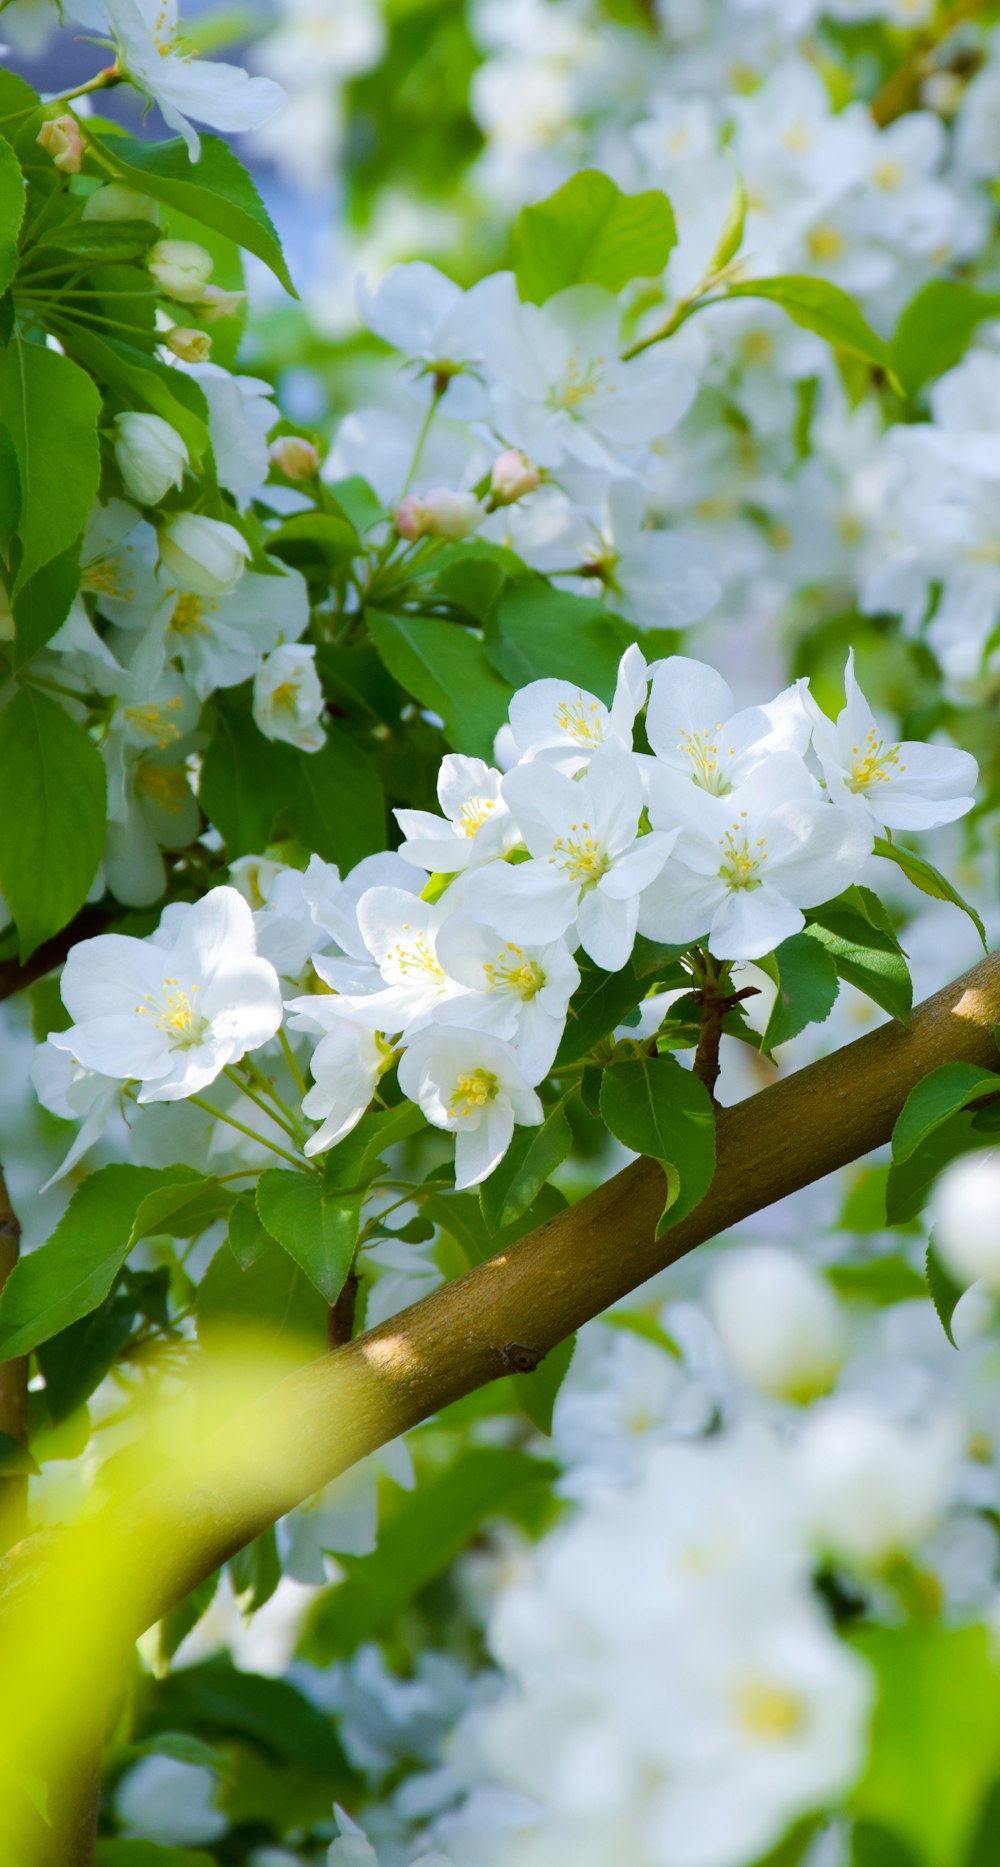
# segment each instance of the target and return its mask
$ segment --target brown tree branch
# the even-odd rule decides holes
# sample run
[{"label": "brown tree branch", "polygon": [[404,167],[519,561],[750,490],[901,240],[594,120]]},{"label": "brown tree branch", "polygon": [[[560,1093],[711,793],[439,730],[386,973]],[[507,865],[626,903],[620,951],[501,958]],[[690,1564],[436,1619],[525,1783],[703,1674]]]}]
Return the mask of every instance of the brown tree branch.
[{"label": "brown tree branch", "polygon": [[[662,1170],[643,1159],[503,1252],[385,1323],[273,1385],[203,1449],[196,1479],[179,1464],[114,1509],[103,1525],[108,1544],[121,1551],[162,1550],[160,1566],[136,1560],[129,1578],[130,1612],[136,1631],[158,1619],[170,1603],[278,1517],[386,1441],[475,1389],[510,1372],[512,1344],[539,1358],[583,1323],[706,1240],[884,1143],[911,1088],[938,1064],[959,1059],[989,1068],[999,1062],[992,1029],[1000,1017],[1000,955],[994,955],[916,1009],[909,1029],[889,1024],[718,1115],[718,1166],[713,1184],[700,1207],[658,1240],[654,1232],[663,1202]],[[0,1565],[0,1580],[24,1584],[31,1542]]]}]

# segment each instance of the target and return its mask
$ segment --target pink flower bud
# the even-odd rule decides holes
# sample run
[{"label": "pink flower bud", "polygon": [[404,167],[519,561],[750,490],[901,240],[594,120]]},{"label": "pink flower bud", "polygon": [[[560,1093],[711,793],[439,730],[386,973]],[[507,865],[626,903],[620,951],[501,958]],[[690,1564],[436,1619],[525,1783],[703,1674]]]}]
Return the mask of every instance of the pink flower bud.
[{"label": "pink flower bud", "polygon": [[474,494],[458,492],[441,486],[421,495],[411,494],[404,497],[396,511],[395,526],[400,535],[410,541],[430,535],[454,541],[462,540],[476,530],[482,515],[482,510]]},{"label": "pink flower bud", "polygon": [[540,472],[520,449],[512,448],[501,453],[495,461],[491,475],[491,492],[493,503],[498,506],[511,504],[538,488],[541,478]]},{"label": "pink flower bud", "polygon": [[302,437],[291,435],[281,435],[272,443],[269,453],[271,463],[288,478],[297,481],[310,479],[316,475],[319,462],[318,452],[314,445]]},{"label": "pink flower bud", "polygon": [[189,363],[200,363],[208,360],[211,352],[212,340],[209,334],[194,328],[188,328],[175,326],[166,334],[165,342],[170,351],[182,361]]},{"label": "pink flower bud", "polygon": [[85,147],[78,123],[74,116],[67,114],[44,122],[36,139],[38,143],[51,157],[56,168],[67,174],[78,174],[82,168]]}]

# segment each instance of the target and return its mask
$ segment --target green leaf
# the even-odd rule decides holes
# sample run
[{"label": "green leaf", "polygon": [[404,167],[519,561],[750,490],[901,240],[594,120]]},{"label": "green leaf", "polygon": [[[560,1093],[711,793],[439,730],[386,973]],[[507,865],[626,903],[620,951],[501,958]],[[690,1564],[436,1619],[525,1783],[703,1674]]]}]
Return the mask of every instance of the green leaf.
[{"label": "green leaf", "polygon": [[40,1476],[40,1467],[27,1446],[7,1432],[0,1430],[0,1477],[5,1478],[16,1476]]},{"label": "green leaf", "polygon": [[368,627],[384,665],[409,694],[440,716],[447,741],[455,750],[492,761],[495,733],[506,720],[512,689],[490,665],[482,643],[464,628],[433,618],[408,615],[398,616],[369,609],[366,613]]},{"label": "green leaf", "polygon": [[292,1345],[314,1353],[326,1349],[328,1305],[295,1262],[269,1235],[266,1245],[251,1265],[242,1270],[227,1242],[218,1249],[198,1287],[195,1300],[198,1335],[202,1346],[211,1349],[217,1342],[224,1345],[236,1331],[264,1331],[280,1346]]},{"label": "green leaf", "polygon": [[256,1262],[270,1241],[270,1235],[260,1221],[253,1196],[247,1193],[235,1200],[229,1214],[227,1236],[227,1241],[241,1270],[247,1270]]},{"label": "green leaf", "polygon": [[769,1052],[798,1034],[811,1023],[824,1021],[833,1007],[839,991],[837,969],[833,958],[817,940],[800,933],[782,942],[773,954],[773,965],[777,978],[778,990],[762,1040],[762,1047]]},{"label": "green leaf", "polygon": [[104,1167],[83,1181],[48,1242],[19,1261],[0,1296],[0,1359],[5,1360],[24,1354],[93,1311],[108,1294],[129,1249],[129,1237],[136,1211],[145,1196],[174,1178],[175,1171],[121,1164]]},{"label": "green leaf", "polygon": [[948,1340],[954,1348],[958,1348],[952,1332],[951,1323],[955,1308],[963,1293],[962,1287],[953,1280],[943,1263],[932,1238],[928,1245],[926,1257],[926,1280],[929,1293]]},{"label": "green leaf", "polygon": [[576,1344],[576,1336],[572,1335],[548,1352],[533,1372],[511,1375],[510,1382],[517,1403],[540,1432],[547,1436],[551,1436],[554,1407],[561,1386],[569,1370]]},{"label": "green leaf", "polygon": [[17,240],[25,210],[26,196],[24,181],[20,166],[10,144],[0,138],[0,293],[5,293],[15,275],[18,263]]},{"label": "green leaf", "polygon": [[56,702],[34,688],[23,687],[0,715],[0,884],[16,924],[22,961],[69,921],[83,903],[103,854],[105,837],[106,777],[102,758],[88,735]]},{"label": "green leaf", "polygon": [[886,1186],[886,1219],[890,1226],[906,1225],[915,1220],[927,1204],[933,1185],[946,1166],[959,1157],[987,1146],[991,1138],[980,1126],[980,1114],[965,1110],[943,1120],[916,1148],[906,1161],[891,1163]]},{"label": "green leaf", "polygon": [[637,979],[632,962],[616,973],[606,973],[581,956],[580,964],[581,984],[571,1000],[567,1024],[557,1053],[556,1066],[580,1060],[601,1039],[609,1034],[643,998],[645,986]]},{"label": "green leaf", "polygon": [[850,1867],[919,1867],[916,1857],[890,1830],[863,1821],[855,1826],[851,1839]]},{"label": "green leaf", "polygon": [[303,1270],[330,1306],[335,1302],[349,1275],[357,1242],[363,1194],[355,1192],[330,1191],[316,1176],[306,1176],[290,1170],[270,1169],[261,1174],[256,1193],[258,1215],[269,1233]]},{"label": "green leaf", "polygon": [[313,578],[325,576],[327,572],[341,568],[361,551],[361,542],[355,528],[346,519],[322,512],[308,512],[288,519],[267,536],[266,547],[268,552]]},{"label": "green leaf", "polygon": [[385,520],[388,515],[379,497],[368,481],[359,475],[351,475],[341,480],[324,484],[324,498],[334,503],[342,515],[358,534],[363,534]]},{"label": "green leaf", "polygon": [[96,1843],[94,1858],[95,1867],[216,1867],[214,1858],[201,1850],[183,1849],[160,1845],[146,1840],[113,1838],[101,1838]]},{"label": "green leaf", "polygon": [[283,1759],[320,1773],[338,1773],[344,1764],[331,1719],[286,1681],[236,1669],[228,1659],[216,1658],[178,1671],[164,1679],[148,1683],[140,1704],[140,1721],[145,1731],[152,1729],[207,1731],[220,1736],[247,1739],[267,1756]]},{"label": "green leaf", "polygon": [[[826,1276],[838,1294],[846,1300],[864,1302],[876,1307],[889,1307],[900,1302],[918,1300],[926,1295],[926,1284],[920,1274],[906,1259],[892,1254],[867,1261],[827,1266]],[[882,1230],[886,1224],[883,1209]]]},{"label": "green leaf", "polygon": [[901,1838],[926,1867],[953,1867],[963,1859],[1000,1758],[1000,1682],[989,1632],[984,1626],[948,1627],[911,1624],[903,1628],[868,1627],[856,1636],[857,1648],[875,1671],[879,1687],[868,1768],[854,1798],[858,1813],[885,1826]]},{"label": "green leaf", "polygon": [[21,668],[44,646],[59,629],[68,614],[80,584],[80,541],[76,540],[64,551],[50,561],[21,587],[12,605],[15,624],[15,668]]},{"label": "green leaf", "polygon": [[296,794],[300,772],[292,748],[268,741],[260,733],[249,714],[216,699],[214,734],[204,755],[199,795],[202,807],[221,836],[230,862],[242,855],[257,853],[268,845],[276,818]]},{"label": "green leaf", "polygon": [[88,1399],[109,1371],[132,1332],[136,1309],[134,1301],[121,1291],[112,1294],[95,1310],[38,1347],[38,1362],[44,1378],[50,1418],[57,1423],[67,1418]]},{"label": "green leaf", "polygon": [[381,1169],[381,1157],[384,1151],[426,1128],[426,1119],[417,1105],[405,1101],[390,1110],[376,1110],[364,1115],[356,1127],[325,1156],[324,1186],[327,1192],[366,1189]]},{"label": "green leaf", "polygon": [[177,1238],[198,1236],[215,1219],[227,1215],[233,1203],[235,1195],[213,1177],[205,1177],[188,1168],[177,1166],[169,1170],[176,1178],[176,1184],[162,1186],[145,1197],[139,1206],[129,1240],[129,1248],[144,1237],[164,1233]]},{"label": "green leaf", "polygon": [[72,544],[83,531],[98,491],[100,468],[97,428],[102,399],[89,377],[68,358],[44,347],[17,339],[0,357],[0,407],[17,456],[23,500],[18,531],[23,549],[14,594],[41,568]]},{"label": "green leaf", "polygon": [[554,1186],[548,1183],[540,1189],[533,1203],[519,1218],[491,1236],[486,1226],[478,1197],[472,1192],[457,1193],[452,1191],[431,1196],[423,1201],[423,1216],[433,1224],[439,1225],[458,1245],[468,1265],[477,1265],[502,1252],[519,1237],[565,1208],[567,1202]]},{"label": "green leaf", "polygon": [[923,893],[932,898],[946,901],[960,908],[975,925],[985,951],[989,951],[985,930],[979,914],[958,892],[945,876],[924,858],[883,838],[875,837],[874,853],[895,863],[910,882]]},{"label": "green leaf", "polygon": [[148,409],[169,423],[184,440],[195,468],[201,466],[210,450],[207,403],[198,383],[120,338],[101,335],[75,324],[65,335],[65,347],[91,374],[118,394],[129,409]]},{"label": "green leaf", "polygon": [[289,826],[308,849],[348,872],[361,858],[385,849],[385,799],[378,775],[360,747],[348,734],[328,724],[326,742],[318,752],[297,754],[298,785],[284,812]]},{"label": "green leaf", "polygon": [[718,242],[706,269],[705,278],[710,280],[725,269],[739,251],[743,241],[747,206],[747,196],[745,184],[742,176],[734,164],[734,186]]},{"label": "green leaf", "polygon": [[654,278],[661,273],[676,242],[676,226],[670,202],[658,189],[632,195],[623,194],[608,176],[597,170],[582,170],[545,200],[521,209],[512,236],[513,267],[521,299],[540,304],[563,289],[578,284],[595,284],[615,293],[636,278]]},{"label": "green leaf", "polygon": [[159,237],[158,229],[148,220],[128,220],[106,222],[71,219],[65,221],[39,236],[32,251],[44,251],[47,266],[57,264],[63,255],[71,263],[96,265],[123,265],[143,258],[149,248]]},{"label": "green leaf", "polygon": [[909,1094],[893,1129],[892,1140],[893,1163],[906,1162],[936,1128],[974,1101],[986,1096],[1000,1094],[1000,1074],[984,1071],[971,1064],[954,1062],[941,1065],[921,1080]]},{"label": "green leaf", "polygon": [[537,1195],[541,1187],[566,1157],[572,1145],[572,1131],[567,1117],[564,1097],[548,1114],[541,1126],[533,1128],[516,1128],[511,1144],[502,1160],[480,1187],[480,1199],[484,1220],[492,1233],[520,1217]]},{"label": "green leaf", "polygon": [[995,1867],[1000,1857],[1000,1782],[993,1786],[986,1800],[973,1840],[965,1867]]},{"label": "green leaf", "polygon": [[282,1576],[282,1571],[276,1543],[274,1526],[271,1525],[248,1545],[244,1546],[229,1562],[228,1567],[234,1593],[244,1616],[255,1613],[274,1595]]},{"label": "green leaf", "polygon": [[667,1175],[667,1200],[657,1228],[657,1235],[695,1208],[711,1185],[715,1167],[715,1121],[711,1101],[703,1084],[672,1057],[643,1057],[613,1062],[604,1070],[600,1096],[601,1114],[609,1129],[624,1145],[639,1154],[658,1160]]},{"label": "green leaf", "polygon": [[907,395],[913,399],[926,383],[935,379],[960,362],[979,324],[1000,315],[1000,293],[985,293],[953,280],[934,279],[921,288],[902,313],[892,345],[892,365]]},{"label": "green leaf", "polygon": [[16,534],[21,512],[21,486],[19,466],[12,439],[6,427],[0,421],[0,549],[5,557],[9,554],[11,542]]},{"label": "green leaf", "polygon": [[37,92],[19,75],[9,70],[0,70],[0,137],[10,143],[17,139],[26,120],[33,110],[41,108],[41,100]]},{"label": "green leaf", "polygon": [[293,297],[297,295],[286,266],[277,233],[248,173],[226,144],[214,136],[202,134],[200,161],[192,163],[182,137],[159,143],[145,143],[122,135],[94,135],[93,141],[99,151],[101,179],[115,178],[227,236],[266,264]]},{"label": "green leaf", "polygon": [[460,1555],[483,1523],[494,1517],[515,1516],[528,1504],[535,1506],[556,1473],[553,1466],[512,1450],[475,1447],[462,1452],[449,1466],[425,1479],[380,1528],[378,1548],[367,1557],[340,1556],[339,1562],[346,1579],[319,1598],[308,1623],[303,1649],[313,1661],[322,1665],[354,1652],[361,1644],[396,1626],[404,1607]]},{"label": "green leaf", "polygon": [[726,287],[724,298],[758,298],[777,303],[795,324],[820,336],[835,349],[890,373],[892,366],[889,348],[867,322],[851,297],[840,288],[824,280],[807,275],[787,275],[736,283]]},{"label": "green leaf", "polygon": [[906,961],[885,908],[876,895],[864,887],[852,886],[836,899],[807,912],[808,934],[827,949],[841,978],[858,988],[900,1022],[908,1023],[912,1007],[912,983]]},{"label": "green leaf", "polygon": [[608,613],[598,600],[559,590],[540,578],[533,577],[522,582],[508,584],[502,592],[493,625],[486,630],[486,651],[493,666],[515,688],[545,677],[564,679],[571,668],[574,680],[608,704],[613,698],[621,649],[609,624]]}]

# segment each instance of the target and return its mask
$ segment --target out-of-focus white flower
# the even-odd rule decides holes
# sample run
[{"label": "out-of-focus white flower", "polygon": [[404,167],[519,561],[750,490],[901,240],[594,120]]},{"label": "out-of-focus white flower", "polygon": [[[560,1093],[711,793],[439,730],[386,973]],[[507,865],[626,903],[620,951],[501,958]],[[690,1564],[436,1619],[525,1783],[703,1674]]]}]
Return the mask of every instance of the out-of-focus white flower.
[{"label": "out-of-focus white flower", "polygon": [[950,1421],[942,1420],[916,1428],[903,1427],[841,1401],[827,1401],[806,1417],[798,1448],[798,1484],[809,1527],[818,1546],[867,1567],[878,1567],[895,1556],[914,1550],[934,1529],[955,1488],[958,1439]]},{"label": "out-of-focus white flower", "polygon": [[710,1309],[727,1355],[739,1373],[758,1391],[794,1401],[806,1401],[829,1390],[847,1354],[847,1334],[841,1309],[827,1282],[809,1265],[785,1250],[761,1246],[728,1252],[713,1269],[710,1286]]},{"label": "out-of-focus white flower", "polygon": [[537,489],[541,482],[541,475],[539,470],[520,449],[510,448],[501,453],[494,462],[490,478],[490,491],[493,504],[500,506],[514,503]]},{"label": "out-of-focus white flower", "polygon": [[115,456],[127,495],[142,504],[156,505],[172,487],[180,488],[189,459],[186,443],[170,424],[156,415],[140,412],[124,412],[115,417]]},{"label": "out-of-focus white flower", "polygon": [[399,535],[411,542],[426,536],[435,536],[456,541],[471,535],[476,529],[483,512],[475,494],[451,490],[446,487],[434,487],[423,493],[408,493],[396,508],[395,525]]},{"label": "out-of-focus white flower", "polygon": [[932,1194],[930,1212],[935,1244],[950,1269],[963,1282],[981,1281],[993,1294],[1000,1294],[1000,1151],[995,1150],[952,1161],[939,1178]]},{"label": "out-of-focus white flower", "polygon": [[308,644],[288,644],[277,648],[260,662],[254,681],[253,714],[260,731],[268,738],[289,743],[308,753],[321,750],[325,742],[325,732],[321,723],[325,705],[323,691],[315,665],[315,647]]}]

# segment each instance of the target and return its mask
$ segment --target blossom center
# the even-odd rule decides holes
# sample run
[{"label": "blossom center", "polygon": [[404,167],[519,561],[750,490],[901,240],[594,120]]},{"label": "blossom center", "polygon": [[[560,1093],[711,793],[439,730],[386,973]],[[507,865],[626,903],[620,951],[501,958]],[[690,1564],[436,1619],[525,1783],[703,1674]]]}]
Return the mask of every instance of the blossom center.
[{"label": "blossom center", "polygon": [[598,356],[582,364],[575,350],[568,359],[562,384],[552,392],[551,401],[553,406],[573,413],[581,403],[597,394],[603,382],[604,356]]},{"label": "blossom center", "polygon": [[160,808],[172,815],[176,815],[184,802],[188,789],[184,772],[175,766],[166,767],[150,765],[144,762],[136,768],[135,781],[136,790],[146,796]]},{"label": "blossom center", "polygon": [[808,236],[806,243],[811,257],[818,262],[824,262],[834,260],[841,256],[844,248],[844,239],[837,229],[827,224],[821,224],[813,229]]},{"label": "blossom center", "polygon": [[142,1002],[135,1007],[137,1014],[144,1016],[152,1014],[155,1025],[164,1031],[174,1048],[188,1048],[200,1042],[207,1022],[197,1009],[196,1001],[198,992],[197,984],[191,986],[190,991],[182,987],[176,977],[164,978],[161,997],[157,998],[152,994],[146,993]]},{"label": "blossom center", "polygon": [[471,840],[489,819],[496,807],[495,800],[479,796],[475,796],[466,800],[459,811],[457,821],[464,835]]},{"label": "blossom center", "polygon": [[449,1112],[452,1116],[467,1117],[474,1114],[495,1099],[499,1088],[498,1078],[492,1072],[479,1068],[459,1077],[453,1088],[449,1103]]},{"label": "blossom center", "polygon": [[899,760],[900,745],[886,746],[872,728],[867,735],[863,747],[852,746],[851,776],[847,781],[847,788],[854,793],[860,793],[879,783],[887,783],[905,771],[905,766]]},{"label": "blossom center", "polygon": [[582,691],[578,690],[576,701],[561,701],[556,710],[555,720],[558,728],[582,743],[596,745],[603,741],[604,735],[598,702],[586,700]]},{"label": "blossom center", "polygon": [[[389,957],[394,961],[404,979],[415,976],[442,981],[445,976],[444,971],[437,959],[425,933],[421,932],[404,944],[401,940],[391,948]],[[409,933],[408,923],[403,929],[403,933]]]},{"label": "blossom center", "polygon": [[744,811],[720,840],[719,846],[722,856],[719,874],[729,890],[751,890],[761,886],[759,871],[766,859],[766,843],[764,838],[758,838],[751,844],[746,827],[746,815]]},{"label": "blossom center", "polygon": [[801,1729],[803,1722],[803,1707],[798,1697],[783,1687],[763,1679],[751,1678],[738,1685],[732,1696],[741,1723],[749,1735],[765,1742],[777,1742],[792,1736]]},{"label": "blossom center", "polygon": [[484,962],[484,972],[487,982],[487,990],[504,989],[514,992],[524,1000],[531,1000],[545,984],[545,975],[537,964],[526,959],[522,948],[508,941],[498,954],[495,962]]},{"label": "blossom center", "polygon": [[549,858],[550,863],[558,863],[570,880],[586,888],[595,885],[604,876],[610,865],[610,859],[601,841],[592,834],[589,822],[570,825],[570,836],[555,839],[552,846],[555,853]]},{"label": "blossom center", "polygon": [[180,696],[173,696],[162,702],[149,702],[126,707],[123,714],[136,729],[149,735],[162,750],[182,736],[176,723],[165,716],[181,709],[182,703]]},{"label": "blossom center", "polygon": [[123,565],[121,557],[106,556],[97,558],[83,568],[80,588],[87,593],[109,597],[122,601],[129,601],[134,594],[132,586],[124,587],[122,579]]},{"label": "blossom center", "polygon": [[184,593],[179,596],[171,618],[171,628],[176,634],[189,635],[208,632],[208,626],[204,619],[205,600],[192,593]]},{"label": "blossom center", "polygon": [[[681,731],[678,749],[688,760],[692,768],[692,780],[702,788],[716,795],[723,795],[732,788],[721,768],[718,735],[724,730],[721,722],[716,725],[714,734],[708,727],[693,732]],[[728,757],[735,757],[735,748],[731,745],[728,749]]]}]

